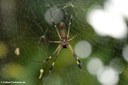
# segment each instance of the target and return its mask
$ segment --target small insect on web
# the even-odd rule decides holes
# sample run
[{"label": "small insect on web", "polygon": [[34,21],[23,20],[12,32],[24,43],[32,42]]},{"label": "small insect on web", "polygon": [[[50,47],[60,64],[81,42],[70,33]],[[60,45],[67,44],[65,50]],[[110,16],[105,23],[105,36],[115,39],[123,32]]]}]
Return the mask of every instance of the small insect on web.
[{"label": "small insect on web", "polygon": [[65,27],[65,23],[64,22],[60,22],[59,27],[58,29],[57,25],[54,20],[52,14],[50,7],[49,9],[50,15],[51,17],[51,21],[54,26],[54,27],[56,30],[58,36],[60,40],[56,41],[52,41],[48,40],[48,43],[52,43],[59,44],[58,46],[52,54],[53,55],[49,56],[46,60],[43,61],[46,62],[49,60],[56,54],[54,61],[53,60],[52,65],[49,71],[49,74],[51,72],[55,64],[55,62],[61,50],[61,49],[68,48],[69,48],[69,49],[71,52],[77,63],[79,68],[81,69],[79,70],[82,70],[81,65],[81,63],[79,59],[75,53],[72,47],[69,42],[74,39],[77,35],[76,35],[71,38],[69,38],[70,33],[70,29],[72,18],[73,20],[73,16],[72,14],[69,20],[68,27],[68,31],[66,34]]}]

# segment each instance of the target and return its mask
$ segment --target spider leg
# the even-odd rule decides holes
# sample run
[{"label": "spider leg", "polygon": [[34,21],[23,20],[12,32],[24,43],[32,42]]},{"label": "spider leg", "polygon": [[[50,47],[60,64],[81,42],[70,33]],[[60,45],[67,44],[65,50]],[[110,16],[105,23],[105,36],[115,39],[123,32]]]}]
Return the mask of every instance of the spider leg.
[{"label": "spider leg", "polygon": [[50,74],[53,68],[54,68],[55,62],[60,52],[61,48],[62,47],[60,47],[57,52],[57,54],[53,62],[52,61],[52,66],[50,68],[49,72]]},{"label": "spider leg", "polygon": [[61,37],[59,31],[55,22],[53,19],[52,13],[50,8],[49,8],[51,19],[51,21],[55,28],[57,32],[59,38],[61,39]]},{"label": "spider leg", "polygon": [[47,28],[44,34],[44,35],[41,36],[38,42],[39,44],[43,38],[44,41],[45,39],[46,41],[46,34],[48,30]]},{"label": "spider leg", "polygon": [[75,53],[71,45],[69,43],[69,48],[72,53],[73,53],[73,57],[74,57],[77,63],[77,64],[81,71],[82,71],[81,63],[79,59]]},{"label": "spider leg", "polygon": [[71,22],[73,17],[73,15],[71,15],[68,26],[68,28],[67,39],[69,37],[70,31]]},{"label": "spider leg", "polygon": [[61,39],[61,37],[58,29],[57,26],[53,20],[52,18],[52,23],[53,23],[56,30],[59,38]]},{"label": "spider leg", "polygon": [[42,35],[39,40],[38,43],[39,43],[43,40],[41,39],[45,40],[45,35]]},{"label": "spider leg", "polygon": [[39,79],[41,79],[44,72],[43,68],[42,70],[41,68],[40,71]]},{"label": "spider leg", "polygon": [[77,38],[77,35],[74,36],[67,41],[69,41],[73,40],[76,36]]},{"label": "spider leg", "polygon": [[51,56],[50,56],[45,60],[42,62],[46,62],[51,59],[54,54],[61,48],[61,45],[59,45],[56,49]]},{"label": "spider leg", "polygon": [[47,41],[50,43],[61,43],[61,41]]}]

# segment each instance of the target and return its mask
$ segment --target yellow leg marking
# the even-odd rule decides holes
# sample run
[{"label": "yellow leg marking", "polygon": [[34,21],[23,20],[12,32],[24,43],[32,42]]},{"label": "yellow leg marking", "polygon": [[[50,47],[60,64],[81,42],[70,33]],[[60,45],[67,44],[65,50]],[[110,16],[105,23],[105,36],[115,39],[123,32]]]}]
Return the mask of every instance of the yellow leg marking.
[{"label": "yellow leg marking", "polygon": [[52,58],[52,57],[61,47],[61,45],[59,45],[53,53],[52,56],[51,56],[42,62],[45,62]]},{"label": "yellow leg marking", "polygon": [[81,66],[80,60],[79,59],[74,52],[74,51],[70,44],[69,43],[69,48],[73,55],[73,56],[75,59],[77,63],[77,64],[81,71],[82,71]]},{"label": "yellow leg marking", "polygon": [[53,61],[52,66],[54,66],[55,62],[54,63]]},{"label": "yellow leg marking", "polygon": [[50,68],[49,72],[50,74],[55,64],[55,62],[60,52],[61,48],[59,48],[57,52],[57,55],[55,59],[52,64],[51,68]]},{"label": "yellow leg marking", "polygon": [[44,72],[43,68],[42,70],[41,68],[40,71],[39,79],[41,79]]},{"label": "yellow leg marking", "polygon": [[78,60],[77,63],[78,64],[80,64]]}]

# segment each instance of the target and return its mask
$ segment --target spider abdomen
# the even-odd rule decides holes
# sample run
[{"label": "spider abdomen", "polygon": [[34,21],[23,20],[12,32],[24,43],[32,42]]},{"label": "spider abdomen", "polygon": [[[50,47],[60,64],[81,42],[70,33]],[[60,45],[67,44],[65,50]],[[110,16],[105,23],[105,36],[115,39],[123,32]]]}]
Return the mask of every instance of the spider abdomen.
[{"label": "spider abdomen", "polygon": [[62,39],[61,44],[62,49],[63,48],[67,48],[68,47],[68,43],[67,39]]}]

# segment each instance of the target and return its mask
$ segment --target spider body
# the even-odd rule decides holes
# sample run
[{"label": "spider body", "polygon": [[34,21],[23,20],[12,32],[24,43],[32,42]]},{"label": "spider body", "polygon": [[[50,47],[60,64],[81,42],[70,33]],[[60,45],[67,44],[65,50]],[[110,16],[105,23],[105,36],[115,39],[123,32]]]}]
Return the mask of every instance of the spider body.
[{"label": "spider body", "polygon": [[67,48],[68,46],[68,42],[67,35],[65,30],[65,26],[64,22],[60,22],[60,33],[59,31],[61,38],[61,48]]}]

